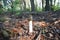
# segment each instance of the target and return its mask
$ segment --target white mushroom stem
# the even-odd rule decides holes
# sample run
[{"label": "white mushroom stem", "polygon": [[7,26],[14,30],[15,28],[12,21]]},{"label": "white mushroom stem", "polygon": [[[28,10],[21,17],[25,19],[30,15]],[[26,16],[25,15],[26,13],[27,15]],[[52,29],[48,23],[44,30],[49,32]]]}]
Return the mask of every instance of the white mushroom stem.
[{"label": "white mushroom stem", "polygon": [[32,33],[33,32],[32,21],[33,20],[29,21],[29,33]]}]

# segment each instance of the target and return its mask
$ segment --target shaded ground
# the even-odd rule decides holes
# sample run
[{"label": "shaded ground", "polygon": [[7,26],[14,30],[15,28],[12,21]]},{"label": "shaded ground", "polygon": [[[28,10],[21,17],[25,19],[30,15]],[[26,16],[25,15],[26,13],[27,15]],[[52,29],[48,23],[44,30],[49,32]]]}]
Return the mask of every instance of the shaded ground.
[{"label": "shaded ground", "polygon": [[[18,37],[20,36],[20,38],[19,38],[20,40],[25,40],[28,39],[28,40],[36,40],[39,39],[40,31],[41,31],[41,27],[39,25],[36,25],[40,23],[40,21],[42,21],[42,20],[45,21],[46,23],[49,23],[49,26],[45,28],[47,28],[46,32],[48,30],[48,32],[45,33],[45,37],[46,37],[45,40],[48,40],[49,39],[49,40],[59,40],[60,39],[60,21],[59,20],[60,20],[60,15],[59,15],[60,13],[59,13],[60,11],[58,10],[54,12],[49,12],[48,10],[47,12],[39,12],[38,14],[37,12],[24,12],[18,16],[15,16],[13,15],[13,16],[9,16],[7,17],[7,16],[4,16],[5,18],[9,18],[7,19],[8,22],[3,22],[3,25],[4,25],[5,29],[2,29],[2,30],[7,30],[8,29],[9,31],[7,32],[9,35],[11,34],[11,35],[16,34],[17,35],[16,33],[11,34],[11,32],[13,31],[13,32],[16,32],[17,31],[17,33],[20,35]],[[34,32],[33,32],[33,35],[30,35],[28,31],[29,28],[28,26],[28,20],[30,18],[29,15],[32,15],[33,18],[33,24],[35,25],[33,26]],[[16,39],[13,40],[17,40],[17,38],[15,37],[15,35],[14,35],[14,37],[12,37],[13,38],[15,37]],[[51,33],[53,37],[50,36]],[[11,30],[12,28],[13,30]],[[16,31],[15,29],[17,29]],[[19,32],[18,30],[20,30]],[[14,29],[14,28],[16,28]],[[10,34],[9,33],[10,32]],[[4,38],[6,38],[4,37]],[[10,15],[10,14],[9,14]],[[2,25],[1,25],[2,26]],[[33,36],[33,37],[32,36]],[[8,37],[7,37],[8,38]],[[32,38],[31,37],[32,37]],[[4,39],[3,39],[4,40]],[[8,39],[7,40],[8,40]]]}]

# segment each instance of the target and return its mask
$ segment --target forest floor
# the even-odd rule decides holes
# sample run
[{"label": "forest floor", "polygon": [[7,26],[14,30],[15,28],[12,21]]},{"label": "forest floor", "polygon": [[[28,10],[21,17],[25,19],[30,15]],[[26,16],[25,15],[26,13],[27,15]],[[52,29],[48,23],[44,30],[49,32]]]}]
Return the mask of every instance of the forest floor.
[{"label": "forest floor", "polygon": [[[18,16],[14,16],[14,15],[10,16],[7,15],[7,16],[4,16],[4,18],[8,19],[5,22],[3,22],[3,24],[6,29],[3,29],[3,30],[9,30],[8,34],[9,34],[11,39],[10,40],[40,40],[40,36],[39,37],[40,33],[42,30],[41,30],[40,23],[41,21],[45,22],[45,24],[47,24],[48,23],[48,25],[46,25],[46,28],[44,30],[46,30],[45,33],[43,34],[44,37],[42,37],[42,40],[43,40],[43,38],[44,38],[45,40],[59,40],[60,39],[60,11],[59,10],[54,12],[49,12],[48,10],[47,12],[39,12],[38,14],[37,12],[24,12]],[[28,24],[29,22],[28,20],[29,20],[31,14],[32,15],[32,17],[33,18],[32,21],[33,21],[33,33],[32,34],[31,33],[29,33],[29,24]],[[47,26],[49,26],[47,27]],[[10,32],[10,34],[9,33]],[[13,35],[13,34],[15,34]],[[18,34],[18,35],[17,35]],[[44,35],[45,35],[45,36]]]}]

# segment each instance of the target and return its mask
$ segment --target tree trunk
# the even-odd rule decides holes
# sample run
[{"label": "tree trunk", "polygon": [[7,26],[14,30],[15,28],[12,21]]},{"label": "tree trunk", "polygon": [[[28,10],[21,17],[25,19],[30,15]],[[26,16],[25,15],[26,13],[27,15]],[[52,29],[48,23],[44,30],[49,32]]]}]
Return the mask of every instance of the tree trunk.
[{"label": "tree trunk", "polygon": [[54,7],[55,5],[56,0],[54,0]]},{"label": "tree trunk", "polygon": [[50,8],[52,12],[53,10],[52,5],[53,7],[52,1],[54,0],[50,0]]},{"label": "tree trunk", "polygon": [[35,11],[37,11],[37,5],[38,7],[37,2],[37,1],[35,0]]},{"label": "tree trunk", "polygon": [[30,0],[31,4],[31,11],[35,11],[35,9],[34,0]]},{"label": "tree trunk", "polygon": [[24,11],[26,11],[26,4],[25,0],[23,0],[24,6]]},{"label": "tree trunk", "polygon": [[2,8],[2,5],[0,1],[0,8]]},{"label": "tree trunk", "polygon": [[7,0],[3,0],[4,6],[7,6]]},{"label": "tree trunk", "polygon": [[49,0],[46,0],[45,12],[46,11],[50,11],[50,9]]},{"label": "tree trunk", "polygon": [[42,0],[42,11],[44,11],[44,0]]}]

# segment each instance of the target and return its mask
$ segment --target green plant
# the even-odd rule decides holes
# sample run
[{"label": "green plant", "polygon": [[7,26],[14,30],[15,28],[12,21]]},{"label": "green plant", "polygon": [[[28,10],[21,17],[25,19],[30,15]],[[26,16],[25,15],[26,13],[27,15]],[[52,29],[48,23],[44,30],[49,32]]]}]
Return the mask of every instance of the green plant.
[{"label": "green plant", "polygon": [[53,5],[52,7],[54,11],[59,10],[60,8],[59,6],[55,6]]},{"label": "green plant", "polygon": [[5,18],[1,17],[0,20],[0,22],[4,22],[5,20]]}]

